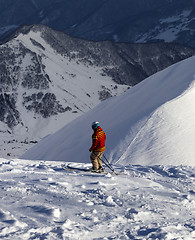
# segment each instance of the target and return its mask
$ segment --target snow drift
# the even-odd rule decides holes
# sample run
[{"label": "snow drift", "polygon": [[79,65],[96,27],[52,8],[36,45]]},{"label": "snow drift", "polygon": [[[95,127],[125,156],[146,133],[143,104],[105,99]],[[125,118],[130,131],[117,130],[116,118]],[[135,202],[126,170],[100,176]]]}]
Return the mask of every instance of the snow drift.
[{"label": "snow drift", "polygon": [[36,145],[25,153],[21,158],[27,159],[52,160],[59,160],[71,162],[89,162],[89,154],[88,150],[91,145],[91,122],[95,120],[100,122],[107,135],[106,150],[105,154],[110,161],[114,163],[119,163],[123,165],[130,164],[136,164],[149,165],[153,164],[188,165],[195,165],[194,157],[195,153],[195,110],[194,106],[195,98],[195,57],[191,57],[164,70],[148,78],[144,81],[137,85],[121,96],[112,98],[100,104],[95,108],[68,124],[63,128],[52,135],[46,137]]}]

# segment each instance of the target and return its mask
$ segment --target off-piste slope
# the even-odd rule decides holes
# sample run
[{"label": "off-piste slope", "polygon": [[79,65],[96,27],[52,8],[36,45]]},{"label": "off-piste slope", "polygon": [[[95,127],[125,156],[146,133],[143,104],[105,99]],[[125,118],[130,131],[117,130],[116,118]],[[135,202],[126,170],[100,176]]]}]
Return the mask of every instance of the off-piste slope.
[{"label": "off-piste slope", "polygon": [[107,134],[106,150],[105,154],[110,161],[114,163],[120,163],[121,165],[134,164],[151,165],[149,164],[191,165],[195,165],[194,157],[195,155],[195,110],[194,106],[195,98],[195,57],[192,57],[155,74],[131,89],[126,93],[118,97],[112,98],[100,104],[94,109],[78,118],[54,134],[47,137],[41,141],[31,149],[24,154],[21,158],[30,159],[57,160],[76,162],[89,162],[89,154],[88,150],[91,144],[91,137],[92,131],[90,126],[92,121],[99,121]]}]

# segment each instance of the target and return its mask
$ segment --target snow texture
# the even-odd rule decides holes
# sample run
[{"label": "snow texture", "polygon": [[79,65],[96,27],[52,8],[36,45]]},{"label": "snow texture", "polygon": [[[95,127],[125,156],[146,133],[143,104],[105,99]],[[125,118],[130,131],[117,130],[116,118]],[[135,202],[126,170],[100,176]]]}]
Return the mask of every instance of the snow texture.
[{"label": "snow texture", "polygon": [[188,165],[195,166],[194,155],[195,157],[195,110],[194,106],[195,98],[195,57],[191,57],[168,68],[150,77],[134,87],[121,96],[112,98],[98,105],[97,107],[76,119],[52,135],[47,137],[25,153],[22,158],[26,159],[53,160],[59,160],[69,162],[78,162],[89,163],[89,154],[88,150],[91,144],[91,137],[92,131],[90,126],[93,121],[99,121],[101,125],[107,134],[106,151],[105,153],[110,162],[125,165],[132,164],[151,165]]},{"label": "snow texture", "polygon": [[[126,166],[114,165],[115,171],[123,173],[123,175],[100,174],[94,173],[65,170],[61,167],[65,162],[22,160],[16,159],[12,160],[4,159],[0,159],[0,238],[21,240],[44,239],[55,240],[59,239],[73,240],[100,239],[104,240],[113,239],[135,239],[139,240],[160,239],[170,240],[174,239],[181,240],[181,239],[190,240],[195,239],[195,171],[194,167],[174,166],[149,166],[133,165]],[[89,164],[65,163],[81,167],[89,167]]]}]

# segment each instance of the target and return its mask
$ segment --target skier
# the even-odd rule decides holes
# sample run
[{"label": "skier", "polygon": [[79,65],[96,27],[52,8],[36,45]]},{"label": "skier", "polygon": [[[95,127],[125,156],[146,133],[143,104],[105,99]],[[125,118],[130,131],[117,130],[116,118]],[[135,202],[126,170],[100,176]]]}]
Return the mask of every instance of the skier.
[{"label": "skier", "polygon": [[105,150],[105,145],[106,135],[104,131],[102,129],[99,124],[100,123],[96,121],[92,123],[92,128],[94,131],[93,135],[92,136],[92,145],[90,149],[89,150],[91,153],[90,158],[92,163],[93,169],[94,171],[103,172],[104,170],[102,164],[102,162],[101,157],[102,157]]}]

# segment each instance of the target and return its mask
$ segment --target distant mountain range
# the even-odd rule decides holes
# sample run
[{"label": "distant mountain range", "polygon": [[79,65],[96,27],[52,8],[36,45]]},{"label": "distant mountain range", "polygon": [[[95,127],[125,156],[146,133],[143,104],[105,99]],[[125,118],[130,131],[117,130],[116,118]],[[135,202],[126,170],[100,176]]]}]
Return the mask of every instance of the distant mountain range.
[{"label": "distant mountain range", "polygon": [[158,41],[173,42],[195,47],[195,4],[194,0],[144,0],[74,0],[22,0],[18,1],[12,0],[1,0],[0,11],[0,37],[2,38],[15,29],[26,24],[37,24],[39,23],[47,25],[57,30],[63,31],[73,36],[95,41],[106,40],[113,40],[117,42],[129,42],[133,43],[138,42],[154,42]]},{"label": "distant mountain range", "polygon": [[[34,25],[23,27],[16,32],[0,45],[0,128],[1,134],[0,151],[3,155],[10,154],[16,156],[29,147],[28,144],[36,142],[46,135],[54,132],[77,117],[93,108],[102,101],[110,97],[119,95],[149,76],[175,63],[191,56],[195,54],[195,50],[188,47],[184,47],[180,45],[160,43],[154,44],[134,44],[116,43],[108,41],[98,42],[92,42],[71,37],[61,32],[55,31],[44,25]],[[130,105],[135,104],[130,102]]]}]

